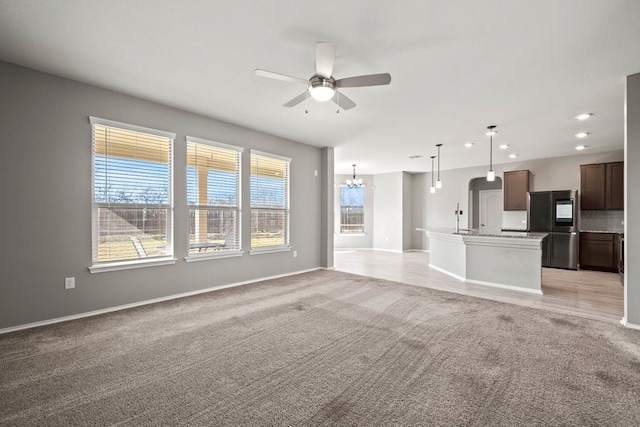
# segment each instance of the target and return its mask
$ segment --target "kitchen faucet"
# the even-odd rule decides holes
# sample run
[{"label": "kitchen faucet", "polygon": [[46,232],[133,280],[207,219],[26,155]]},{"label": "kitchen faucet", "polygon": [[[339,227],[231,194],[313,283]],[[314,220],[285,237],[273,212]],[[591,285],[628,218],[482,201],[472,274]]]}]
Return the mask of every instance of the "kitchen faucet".
[{"label": "kitchen faucet", "polygon": [[459,203],[458,201],[455,212],[456,218],[456,225],[455,232],[458,233],[459,233],[459,226],[460,214],[462,213],[459,208]]}]

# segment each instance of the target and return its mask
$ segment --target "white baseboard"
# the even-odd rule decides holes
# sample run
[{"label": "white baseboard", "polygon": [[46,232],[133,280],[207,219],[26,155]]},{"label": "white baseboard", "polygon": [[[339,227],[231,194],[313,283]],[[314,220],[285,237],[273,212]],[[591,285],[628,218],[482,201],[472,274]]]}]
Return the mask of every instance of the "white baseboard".
[{"label": "white baseboard", "polygon": [[431,264],[428,264],[428,267],[445,274],[458,280],[464,282],[467,280],[463,277],[448,271],[439,267],[437,267]]},{"label": "white baseboard", "polygon": [[626,327],[631,329],[640,330],[640,325],[631,323],[626,320],[626,317],[623,317],[620,321],[621,324]]},{"label": "white baseboard", "polygon": [[7,333],[43,326],[79,319],[137,307],[175,299],[187,297],[214,291],[245,285],[263,281],[285,277],[324,269],[321,267],[314,268],[288,273],[260,278],[239,282],[187,292],[128,304],[66,316],[5,328],[0,330],[0,335]]},{"label": "white baseboard", "polygon": [[467,279],[466,282],[469,283],[476,284],[493,287],[498,288],[511,290],[530,293],[532,294],[543,295],[542,290],[533,289],[515,286],[497,283],[492,282],[488,282],[476,280]]},{"label": "white baseboard", "polygon": [[339,252],[362,251],[378,251],[396,253],[419,252],[429,253],[429,250],[419,249],[395,250],[386,249],[378,248],[373,248],[367,247],[369,248],[334,248],[334,252]]}]

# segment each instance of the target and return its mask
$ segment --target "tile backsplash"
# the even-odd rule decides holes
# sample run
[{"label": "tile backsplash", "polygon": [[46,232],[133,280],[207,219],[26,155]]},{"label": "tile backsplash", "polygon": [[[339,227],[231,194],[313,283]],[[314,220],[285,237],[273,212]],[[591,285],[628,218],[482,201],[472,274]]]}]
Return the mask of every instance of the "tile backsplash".
[{"label": "tile backsplash", "polygon": [[624,227],[623,223],[624,219],[624,210],[580,210],[580,230],[587,231],[601,231],[624,232]]},{"label": "tile backsplash", "polygon": [[502,222],[502,228],[506,230],[527,230],[527,210],[523,211],[503,211]]}]

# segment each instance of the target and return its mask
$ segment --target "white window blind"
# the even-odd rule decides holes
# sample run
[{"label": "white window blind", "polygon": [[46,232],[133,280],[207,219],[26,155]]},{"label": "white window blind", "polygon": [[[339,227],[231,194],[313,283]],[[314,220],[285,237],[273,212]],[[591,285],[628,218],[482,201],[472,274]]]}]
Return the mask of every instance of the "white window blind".
[{"label": "white window blind", "polygon": [[356,187],[350,187],[345,185],[341,185],[340,190],[340,233],[344,234],[355,233],[364,233],[364,186]]},{"label": "white window blind", "polygon": [[172,234],[172,147],[175,134],[91,117],[93,153],[93,169],[92,174],[93,204],[92,232],[93,238],[93,265],[130,261],[152,261],[173,255]]},{"label": "white window blind", "polygon": [[250,185],[251,203],[251,248],[268,248],[289,246],[289,183],[290,159],[275,155],[252,150],[251,157],[251,181]]},{"label": "white window blind", "polygon": [[231,251],[240,249],[240,169],[242,148],[187,136],[187,200],[189,211],[189,254],[212,253],[218,251]]}]

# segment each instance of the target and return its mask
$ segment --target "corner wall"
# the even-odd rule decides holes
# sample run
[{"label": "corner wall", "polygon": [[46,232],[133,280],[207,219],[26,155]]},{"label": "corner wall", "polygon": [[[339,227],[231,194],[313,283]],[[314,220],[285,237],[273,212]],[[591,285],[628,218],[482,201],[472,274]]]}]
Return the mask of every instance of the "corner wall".
[{"label": "corner wall", "polygon": [[635,74],[627,77],[626,85],[625,110],[625,215],[624,221],[625,235],[625,257],[624,261],[625,269],[625,294],[623,323],[631,327],[640,329],[640,263],[634,254],[640,253],[640,225],[637,220],[640,209],[640,191],[636,188],[640,182],[640,128],[640,74]]},{"label": "corner wall", "polygon": [[374,176],[375,191],[374,206],[374,218],[373,247],[376,249],[398,252],[403,252],[403,239],[404,235],[403,224],[403,172],[393,172]]}]

